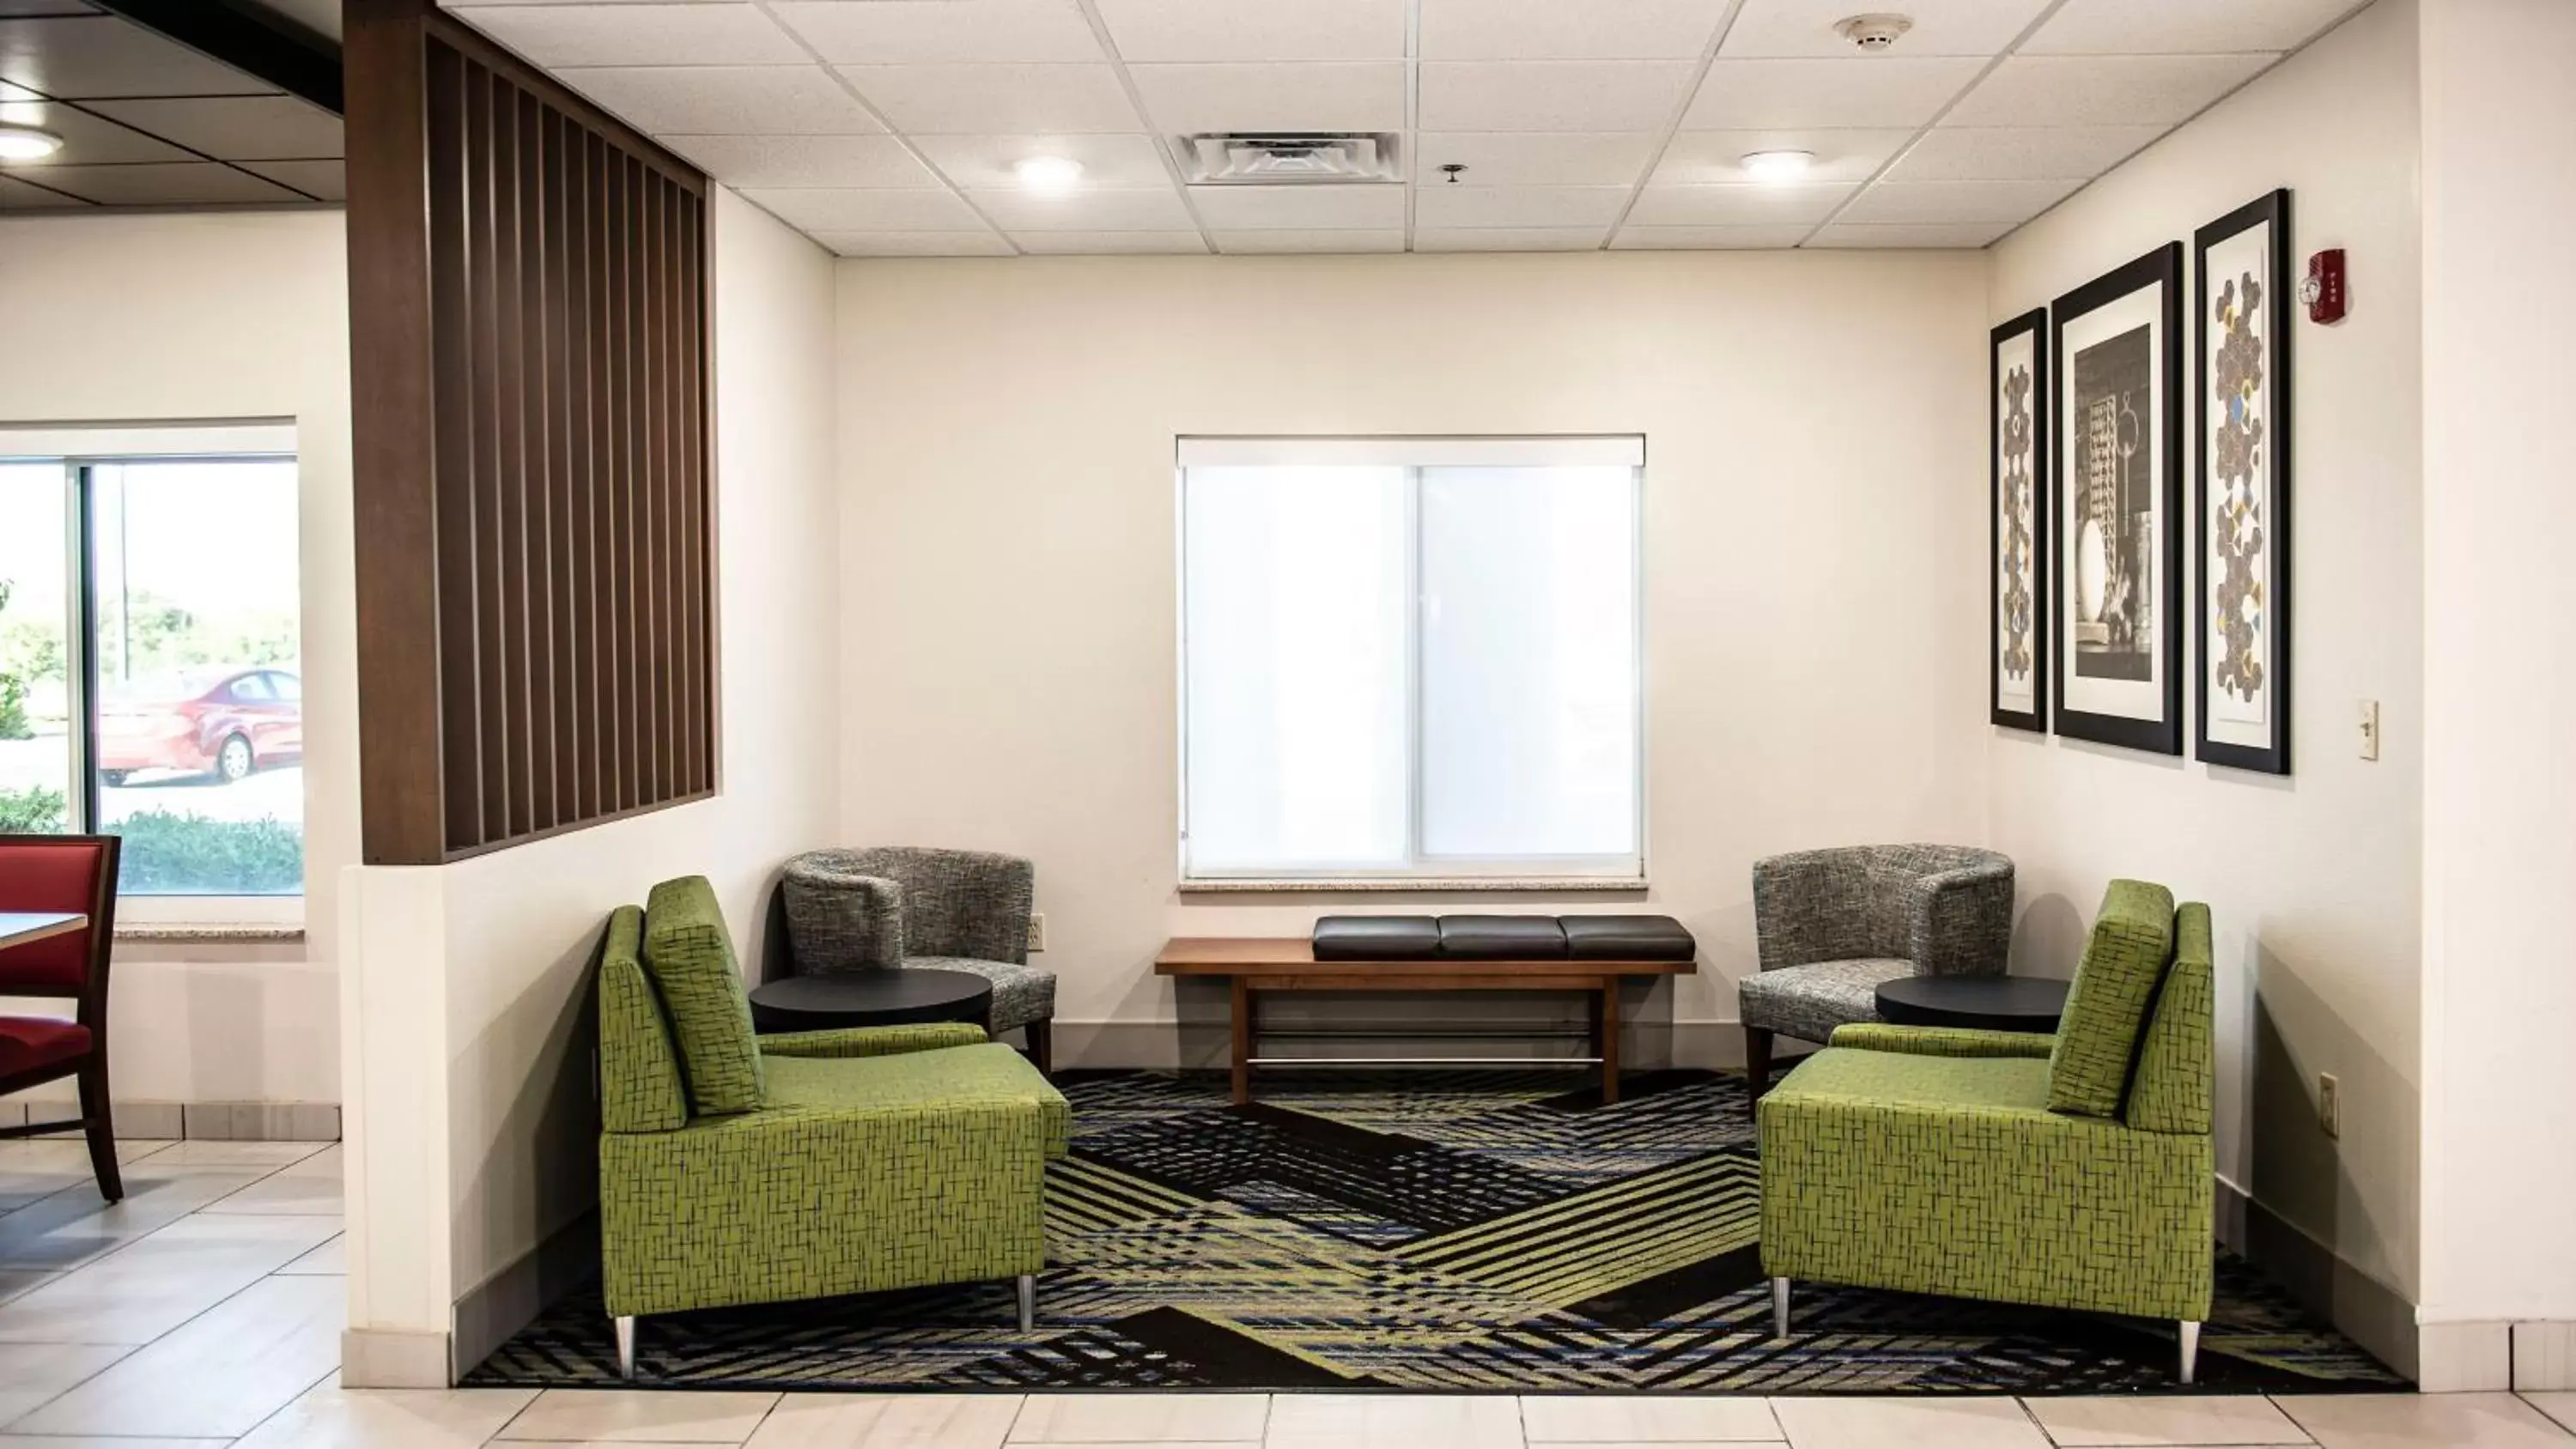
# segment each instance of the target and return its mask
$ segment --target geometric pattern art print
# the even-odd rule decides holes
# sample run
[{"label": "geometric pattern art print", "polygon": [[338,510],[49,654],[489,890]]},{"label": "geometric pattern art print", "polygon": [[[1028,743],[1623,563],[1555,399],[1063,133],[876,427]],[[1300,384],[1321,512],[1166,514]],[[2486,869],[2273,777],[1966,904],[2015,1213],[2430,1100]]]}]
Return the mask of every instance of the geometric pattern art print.
[{"label": "geometric pattern art print", "polygon": [[1999,507],[1998,568],[1998,702],[2023,709],[2031,707],[2036,687],[2037,565],[2035,529],[2037,521],[2035,335],[2026,333],[2002,344],[1997,426]]},{"label": "geometric pattern art print", "polygon": [[[2207,631],[2211,718],[2245,724],[2265,722],[2269,675],[2268,460],[2268,327],[2265,229],[2258,228],[2240,238],[2249,245],[2213,247],[2205,346],[2209,349],[2212,395],[2203,400],[2208,412],[2208,609]],[[2223,253],[2230,261],[2223,274],[2216,269]]]}]

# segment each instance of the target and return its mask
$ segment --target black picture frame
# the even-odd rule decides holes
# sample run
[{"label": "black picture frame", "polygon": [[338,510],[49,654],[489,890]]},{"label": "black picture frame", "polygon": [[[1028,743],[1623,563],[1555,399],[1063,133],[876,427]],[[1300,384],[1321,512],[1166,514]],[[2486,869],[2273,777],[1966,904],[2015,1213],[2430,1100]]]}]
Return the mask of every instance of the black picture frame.
[{"label": "black picture frame", "polygon": [[[2039,733],[2047,732],[2051,649],[2050,547],[2052,510],[2048,465],[2052,441],[2048,311],[2043,306],[2004,322],[1990,331],[1990,578],[1990,720],[1994,725]],[[2029,365],[2016,386],[2008,374],[2008,357],[2016,358],[2026,349]],[[2019,630],[2020,657],[2012,660],[2014,629]],[[2010,435],[2015,409],[2020,410],[2020,434]],[[2013,688],[2015,672],[2027,680],[2026,688]],[[2012,495],[2017,489],[2024,495],[2017,505]]]},{"label": "black picture frame", "polygon": [[[2175,240],[2058,297],[2051,309],[2052,432],[2051,464],[2053,701],[2056,730],[2062,736],[2165,755],[2183,754],[2183,387],[2182,245]],[[2069,355],[2069,335],[2095,313],[2122,303],[2146,318],[2140,326]],[[2071,470],[2084,469],[2085,526],[2070,524]],[[2139,706],[2127,711],[2095,707],[2098,695],[2130,695]],[[2138,479],[2134,461],[2141,452],[2148,456],[2147,477]],[[2132,399],[2144,399],[2149,415],[2139,416]],[[2101,375],[2115,380],[2093,393]],[[2087,445],[2072,445],[2080,430]]]},{"label": "black picture frame", "polygon": [[[2194,756],[2208,764],[2275,775],[2291,774],[2292,679],[2293,337],[2292,196],[2280,188],[2198,229],[2194,237],[2194,538],[2193,650],[2197,665]],[[2232,445],[2219,460],[2226,498],[2212,497],[2212,434],[2227,422],[2236,424]],[[2213,738],[2213,699],[2249,714],[2259,698],[2259,719],[2222,719]],[[2212,292],[2211,256],[2224,247],[2231,272]],[[2233,611],[2219,654],[2212,654],[2211,625]],[[2253,393],[2238,410],[2221,401],[2219,389],[2246,390]],[[2257,277],[2241,269],[2249,250],[2268,275]],[[2247,246],[2226,245],[2259,230],[2267,232]],[[2223,504],[2233,510],[2223,533],[2216,512]],[[2213,378],[2213,363],[2237,376]]]}]

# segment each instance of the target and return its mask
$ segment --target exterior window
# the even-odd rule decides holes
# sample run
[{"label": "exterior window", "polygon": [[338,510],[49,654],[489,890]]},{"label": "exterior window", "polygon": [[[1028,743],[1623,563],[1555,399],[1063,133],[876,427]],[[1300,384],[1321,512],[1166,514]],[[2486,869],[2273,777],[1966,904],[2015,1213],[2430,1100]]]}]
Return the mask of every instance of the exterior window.
[{"label": "exterior window", "polygon": [[[263,427],[174,433],[166,455],[71,454],[79,435],[0,433],[0,831],[99,831],[122,835],[122,896],[300,896],[304,879],[297,470],[289,430]],[[95,441],[133,445],[137,430],[118,430]],[[62,456],[26,456],[25,446],[52,442]]]},{"label": "exterior window", "polygon": [[1503,440],[1183,440],[1180,448],[1184,879],[1201,881],[1288,878],[1638,878],[1642,877],[1639,522],[1642,438]]}]

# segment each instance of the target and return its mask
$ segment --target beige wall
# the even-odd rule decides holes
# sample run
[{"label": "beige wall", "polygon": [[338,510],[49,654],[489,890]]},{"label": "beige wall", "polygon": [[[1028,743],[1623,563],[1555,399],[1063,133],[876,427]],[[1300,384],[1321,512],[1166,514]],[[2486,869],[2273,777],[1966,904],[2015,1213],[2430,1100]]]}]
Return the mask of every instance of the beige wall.
[{"label": "beige wall", "polygon": [[[2002,729],[1985,744],[1991,843],[2020,861],[2023,914],[2015,969],[2060,974],[2069,969],[2106,879],[2119,874],[2157,880],[2212,906],[2219,935],[2221,1170],[2263,1204],[2411,1301],[2417,1288],[2421,813],[2424,779],[2422,394],[2415,23],[2413,0],[2384,0],[1992,250],[1990,316],[1997,321],[2036,306],[2170,239],[2189,243],[2193,229],[2280,185],[2294,189],[2294,263],[2329,245],[2349,250],[2353,312],[2334,328],[2294,327],[2294,772],[2284,780]],[[2386,743],[2377,763],[2357,759],[2356,700],[2379,700]],[[2320,1071],[2340,1078],[2342,1139],[2322,1135],[2312,1100]]]},{"label": "beige wall", "polygon": [[1701,938],[1704,975],[1677,988],[1685,1057],[1735,1059],[1733,978],[1752,968],[1748,868],[1757,855],[1804,846],[1889,838],[1974,839],[1982,819],[1983,576],[1958,561],[1982,553],[1983,263],[1975,254],[1776,254],[842,262],[838,395],[844,508],[843,835],[853,843],[925,843],[1031,855],[1059,986],[1059,1051],[1091,1063],[1171,1061],[1176,1003],[1149,963],[1166,936],[1301,932],[1319,910],[1478,909],[1457,899],[1178,896],[1173,438],[1179,434],[1644,433],[1649,897],[1641,903],[1506,897],[1501,910],[1650,909],[1677,915]]},{"label": "beige wall", "polygon": [[297,425],[302,502],[300,551],[308,752],[304,763],[308,937],[301,947],[120,947],[112,979],[110,1046],[119,1101],[337,1101],[336,958],[338,872],[358,858],[358,806],[345,242],[341,213],[318,210],[224,214],[0,218],[0,424],[292,417]]}]

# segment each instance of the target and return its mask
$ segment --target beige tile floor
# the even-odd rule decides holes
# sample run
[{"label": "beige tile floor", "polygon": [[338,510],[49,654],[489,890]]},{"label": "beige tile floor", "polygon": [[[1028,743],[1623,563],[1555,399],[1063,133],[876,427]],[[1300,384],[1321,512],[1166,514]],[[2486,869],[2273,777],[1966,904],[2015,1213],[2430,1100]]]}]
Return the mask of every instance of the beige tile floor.
[{"label": "beige tile floor", "polygon": [[77,1141],[0,1143],[0,1449],[509,1449],[582,1444],[734,1446],[738,1449],[997,1449],[1025,1445],[1253,1449],[1667,1449],[1764,1444],[1805,1449],[2113,1449],[2117,1446],[2311,1446],[2326,1449],[2576,1449],[2576,1394],[2003,1399],[1157,1395],[846,1395],[486,1390],[345,1392],[334,1385],[343,1301],[338,1149],[313,1144],[125,1143],[126,1202],[102,1208]]}]

